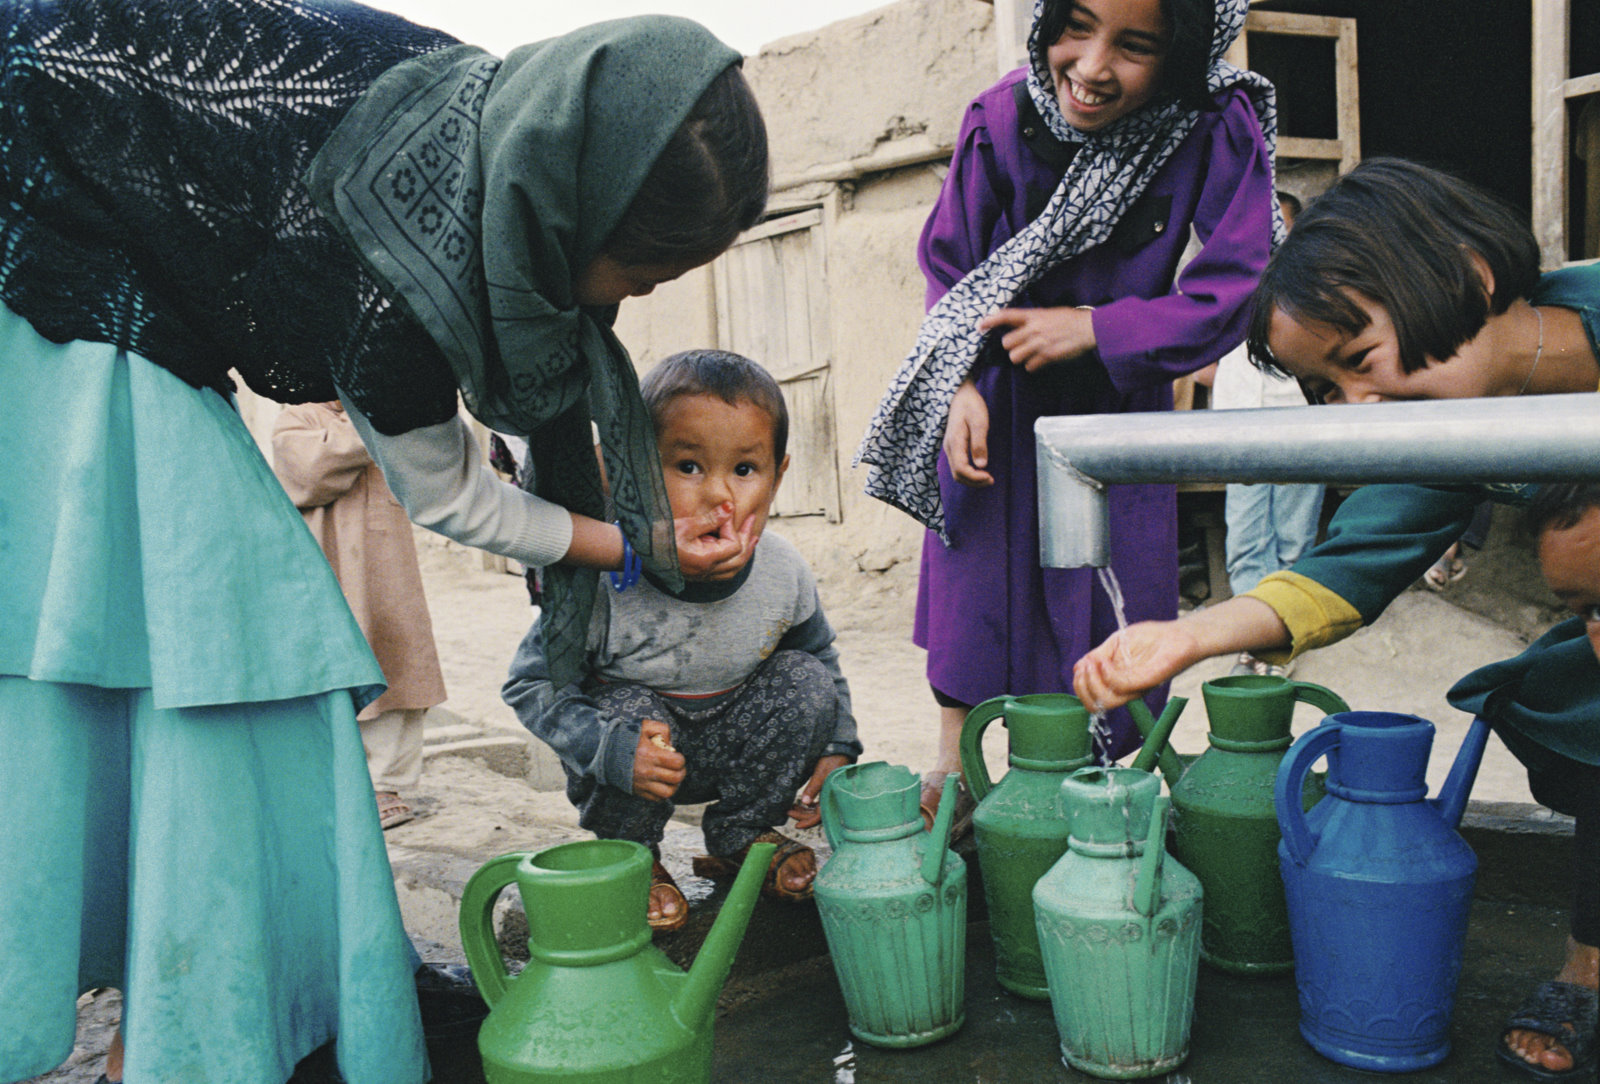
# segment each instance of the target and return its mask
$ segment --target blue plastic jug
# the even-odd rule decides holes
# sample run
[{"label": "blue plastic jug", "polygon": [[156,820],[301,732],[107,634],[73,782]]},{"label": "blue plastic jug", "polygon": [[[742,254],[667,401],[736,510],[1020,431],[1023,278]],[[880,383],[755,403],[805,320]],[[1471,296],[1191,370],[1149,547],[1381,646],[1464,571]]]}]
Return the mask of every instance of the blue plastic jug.
[{"label": "blue plastic jug", "polygon": [[[1297,741],[1282,762],[1275,781],[1275,804],[1282,834],[1278,855],[1287,898],[1303,1035],[1316,1051],[1339,1063],[1366,1070],[1403,1072],[1435,1065],[1449,1053],[1449,1025],[1460,971],[1477,858],[1456,831],[1487,740],[1488,724],[1475,719],[1438,798],[1428,801],[1425,774],[1435,730],[1432,724],[1416,716],[1384,712],[1353,711],[1331,715]],[[1326,796],[1307,813],[1302,808],[1303,780],[1315,761],[1327,753]]]}]

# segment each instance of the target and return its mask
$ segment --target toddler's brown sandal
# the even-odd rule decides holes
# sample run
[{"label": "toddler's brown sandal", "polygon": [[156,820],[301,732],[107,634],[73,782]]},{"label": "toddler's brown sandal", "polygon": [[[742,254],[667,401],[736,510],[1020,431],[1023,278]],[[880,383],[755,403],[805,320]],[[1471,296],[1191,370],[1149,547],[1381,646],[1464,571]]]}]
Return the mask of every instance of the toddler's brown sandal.
[{"label": "toddler's brown sandal", "polygon": [[[654,933],[673,932],[682,928],[688,922],[689,908],[685,896],[666,867],[658,859],[653,862],[651,873],[650,902],[655,904],[660,912],[657,917],[647,919],[647,923]],[[665,914],[666,903],[677,902],[677,913],[672,915]]]},{"label": "toddler's brown sandal", "polygon": [[812,899],[813,885],[809,881],[801,891],[785,888],[777,875],[787,862],[801,855],[811,855],[815,869],[814,851],[808,845],[792,839],[775,830],[769,830],[758,835],[738,855],[725,858],[709,855],[698,855],[693,860],[693,869],[697,876],[713,879],[732,876],[737,873],[749,851],[749,846],[758,843],[772,843],[777,846],[761,885],[761,894],[771,899],[798,902]]}]

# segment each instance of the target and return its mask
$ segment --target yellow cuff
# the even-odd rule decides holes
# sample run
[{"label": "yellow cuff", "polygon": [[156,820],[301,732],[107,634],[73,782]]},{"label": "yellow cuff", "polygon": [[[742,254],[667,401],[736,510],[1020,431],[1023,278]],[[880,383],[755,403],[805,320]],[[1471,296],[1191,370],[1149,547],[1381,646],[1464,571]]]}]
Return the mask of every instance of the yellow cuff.
[{"label": "yellow cuff", "polygon": [[1308,577],[1289,571],[1281,571],[1267,576],[1253,589],[1245,594],[1265,603],[1283,620],[1291,635],[1291,647],[1286,651],[1251,652],[1265,661],[1281,665],[1306,651],[1337,642],[1360,628],[1363,623],[1360,613],[1341,596]]}]

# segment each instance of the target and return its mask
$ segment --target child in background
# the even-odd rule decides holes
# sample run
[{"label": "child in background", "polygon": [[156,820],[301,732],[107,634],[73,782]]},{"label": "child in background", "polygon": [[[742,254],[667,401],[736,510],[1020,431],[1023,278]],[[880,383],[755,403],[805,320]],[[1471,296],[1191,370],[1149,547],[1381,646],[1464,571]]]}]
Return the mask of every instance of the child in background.
[{"label": "child in background", "polygon": [[[1247,0],[1039,0],[1029,44],[1029,67],[1007,75],[968,106],[947,178],[918,246],[930,309],[914,349],[878,410],[857,458],[874,466],[866,490],[927,524],[913,639],[928,650],[928,677],[940,709],[940,753],[923,786],[930,814],[947,771],[958,771],[959,731],[970,706],[996,695],[1067,691],[1073,661],[1118,626],[1112,605],[1089,571],[1040,569],[1033,425],[1040,416],[1171,409],[1173,379],[1212,363],[1244,337],[1246,303],[1274,239],[1273,152],[1275,112],[1270,84],[1221,60],[1245,21]],[[1132,620],[1175,616],[1178,596],[1175,489],[1129,485],[1110,493],[1111,561]],[[1101,752],[1118,757],[1137,741],[1131,720],[1118,712]],[[1180,274],[1178,269],[1192,232],[1201,248]]]},{"label": "child in background", "polygon": [[[1490,195],[1453,177],[1405,161],[1373,159],[1341,178],[1306,211],[1264,274],[1255,299],[1249,342],[1253,358],[1294,375],[1318,401],[1333,403],[1583,393],[1600,389],[1600,265],[1575,266],[1540,275],[1538,247],[1523,218]],[[1289,570],[1271,575],[1250,592],[1175,620],[1134,625],[1093,649],[1075,668],[1075,689],[1091,706],[1116,706],[1207,657],[1245,651],[1276,662],[1341,639],[1373,620],[1460,536],[1483,498],[1524,504],[1538,487],[1503,485],[1367,485],[1347,497],[1331,521],[1328,538]],[[1587,789],[1578,852],[1593,854],[1595,765],[1600,765],[1600,675],[1591,650],[1596,626],[1589,620],[1589,644],[1582,639],[1584,621],[1563,622],[1519,657],[1468,674],[1448,695],[1456,708],[1483,715],[1529,771],[1535,795],[1559,808],[1577,808],[1577,799],[1555,790],[1555,780]],[[1595,869],[1580,867],[1579,899],[1560,987],[1543,984],[1507,1025],[1501,1057],[1531,1074],[1592,1075],[1596,969],[1600,962],[1593,908]],[[1564,553],[1578,536],[1557,515],[1543,536],[1540,555],[1552,584],[1588,619],[1593,617],[1593,597],[1570,584]]]},{"label": "child in background", "polygon": [[[817,823],[816,800],[827,774],[861,754],[849,694],[812,573],[789,541],[763,530],[786,465],[787,413],[781,391],[770,375],[745,357],[711,349],[675,354],[647,373],[640,390],[654,420],[667,490],[675,518],[730,509],[729,529],[761,541],[745,563],[672,592],[648,573],[631,585],[626,574],[599,598],[589,630],[585,672],[579,681],[559,688],[549,678],[537,622],[519,647],[502,694],[524,724],[560,756],[581,824],[601,838],[631,839],[657,851],[676,802],[711,802],[702,819],[709,858],[696,860],[696,872],[719,874],[738,864],[753,842],[778,843],[762,889],[775,898],[808,899],[817,867],[813,850],[771,829],[791,816],[801,828]],[[655,930],[677,930],[687,921],[687,902],[658,857],[653,869],[648,918]]]},{"label": "child in background", "polygon": [[356,715],[383,830],[411,821],[415,813],[401,795],[420,781],[423,758],[423,719],[427,709],[445,701],[445,691],[410,523],[338,400],[288,407],[277,417],[272,434],[273,469],[328,559],[354,615],[383,672],[387,690]]},{"label": "child in background", "polygon": [[[1600,1019],[1600,784],[1600,757],[1595,754],[1600,726],[1600,483],[1541,486],[1525,515],[1547,585],[1576,616],[1556,626],[1519,657],[1475,671],[1450,691],[1455,706],[1485,715],[1527,770],[1530,790],[1540,803],[1575,818],[1573,857],[1574,899],[1564,965],[1555,978],[1540,985],[1511,1019],[1497,1055],[1515,1068],[1542,1071],[1546,1080],[1593,1074],[1596,1061],[1596,1026]],[[1555,750],[1521,734],[1553,725],[1587,731],[1588,749]]]},{"label": "child in background", "polygon": [[[1316,540],[1325,486],[1313,483],[1291,484],[1228,484],[1225,489],[1226,569],[1232,594],[1244,594],[1267,575],[1291,566]],[[1219,361],[1212,385],[1212,409],[1231,409],[1307,405],[1304,394],[1295,380],[1253,366],[1243,344]],[[1230,673],[1286,676],[1286,668],[1243,652]],[[1286,230],[1291,228],[1302,207],[1297,197],[1281,191],[1277,195]]]}]

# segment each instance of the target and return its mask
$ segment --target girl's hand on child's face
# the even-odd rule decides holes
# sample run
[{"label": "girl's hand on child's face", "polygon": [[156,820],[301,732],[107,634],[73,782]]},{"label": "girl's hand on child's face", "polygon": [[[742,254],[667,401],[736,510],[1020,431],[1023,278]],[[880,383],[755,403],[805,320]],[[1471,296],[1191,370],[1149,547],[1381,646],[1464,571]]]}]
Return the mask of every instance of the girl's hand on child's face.
[{"label": "girl's hand on child's face", "polygon": [[1096,347],[1091,310],[1077,307],[1052,307],[1048,308],[1006,308],[981,318],[978,324],[979,330],[1007,329],[1000,340],[1012,363],[1034,372],[1048,365],[1081,357]]},{"label": "girl's hand on child's face", "polygon": [[821,819],[818,801],[823,784],[829,774],[850,762],[848,757],[840,755],[830,755],[819,759],[809,780],[800,791],[794,806],[788,811],[788,815],[794,822],[796,827],[802,829],[815,826]]},{"label": "girl's hand on child's face", "polygon": [[1140,622],[1114,634],[1078,660],[1074,667],[1074,692],[1091,711],[1105,711],[1124,705],[1147,690],[1168,680],[1196,661],[1194,649],[1181,621]]},{"label": "girl's hand on child's face", "polygon": [[697,513],[674,521],[674,525],[680,568],[686,578],[693,580],[713,580],[733,575],[748,562],[758,539],[755,533],[757,516],[748,517],[743,525],[733,523],[734,505],[729,500],[709,512]]},{"label": "girl's hand on child's face", "polygon": [[958,388],[952,401],[943,443],[948,465],[955,480],[966,486],[979,488],[993,485],[994,478],[987,470],[987,439],[989,424],[987,405],[973,382],[968,379]]},{"label": "girl's hand on child's face", "polygon": [[634,762],[632,791],[635,795],[650,801],[669,800],[676,792],[685,777],[686,760],[671,746],[669,725],[657,720],[647,719],[642,722]]}]

